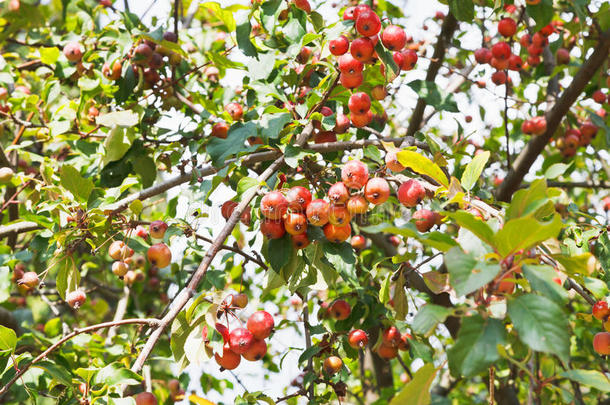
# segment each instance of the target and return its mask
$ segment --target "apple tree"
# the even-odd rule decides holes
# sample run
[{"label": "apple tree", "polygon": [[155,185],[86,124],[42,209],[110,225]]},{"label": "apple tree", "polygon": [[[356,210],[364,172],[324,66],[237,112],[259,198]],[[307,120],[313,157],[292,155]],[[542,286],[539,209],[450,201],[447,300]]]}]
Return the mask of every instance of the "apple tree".
[{"label": "apple tree", "polygon": [[[610,3],[597,0],[448,0],[422,5],[381,0],[327,4],[311,0],[252,0],[250,4],[191,0],[153,1],[148,9],[127,0],[9,0],[1,3],[0,114],[0,402],[43,404],[209,404],[211,399],[237,404],[278,403],[441,404],[458,403],[607,403],[609,390],[610,314],[608,299],[610,280],[610,118]],[[252,370],[273,389],[250,383]],[[167,14],[151,17],[148,13],[164,6]]]}]

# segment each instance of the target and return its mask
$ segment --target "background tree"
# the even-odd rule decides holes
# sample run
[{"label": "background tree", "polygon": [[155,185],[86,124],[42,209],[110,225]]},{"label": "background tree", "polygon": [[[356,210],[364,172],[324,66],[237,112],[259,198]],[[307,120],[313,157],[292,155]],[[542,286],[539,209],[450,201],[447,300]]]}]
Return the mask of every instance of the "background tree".
[{"label": "background tree", "polygon": [[[223,398],[228,403],[393,403],[607,403],[610,324],[607,298],[610,281],[608,107],[610,31],[610,4],[599,1],[448,1],[416,27],[410,7],[381,0],[363,4],[316,4],[306,0],[253,2],[247,5],[175,0],[166,19],[148,18],[130,11],[129,2],[12,0],[2,3],[0,78],[0,186],[3,190],[0,283],[0,401],[7,403],[155,404],[181,401],[205,404],[208,398]],[[264,379],[275,385],[272,395],[250,383]],[[300,373],[286,387],[277,387],[295,367]]]}]

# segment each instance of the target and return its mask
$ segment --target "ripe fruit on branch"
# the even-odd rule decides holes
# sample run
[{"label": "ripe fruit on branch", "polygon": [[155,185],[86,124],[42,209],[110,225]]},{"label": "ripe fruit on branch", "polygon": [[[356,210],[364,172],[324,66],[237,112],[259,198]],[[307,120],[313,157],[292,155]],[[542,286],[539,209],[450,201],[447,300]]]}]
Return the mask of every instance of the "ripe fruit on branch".
[{"label": "ripe fruit on branch", "polygon": [[610,332],[599,332],[594,336],[593,341],[593,347],[596,352],[601,355],[610,355]]},{"label": "ripe fruit on branch", "polygon": [[375,205],[379,205],[385,202],[389,198],[390,192],[390,187],[388,183],[385,179],[380,177],[370,179],[366,184],[365,189],[365,196],[367,200],[371,203]]},{"label": "ripe fruit on branch", "polygon": [[329,41],[329,49],[332,55],[339,56],[345,54],[348,50],[350,45],[349,41],[347,37],[343,35],[339,36],[339,37]]},{"label": "ripe fruit on branch", "polygon": [[147,392],[143,392],[136,395],[135,400],[136,405],[157,405],[158,403],[157,399],[156,398],[153,393]]},{"label": "ripe fruit on branch", "polygon": [[348,130],[350,126],[350,122],[349,117],[344,114],[340,113],[337,113],[335,127],[333,128],[334,132],[339,133],[344,133]]},{"label": "ripe fruit on branch", "polygon": [[334,204],[330,206],[328,220],[330,224],[340,226],[349,223],[351,219],[351,215],[345,205],[334,205]]},{"label": "ripe fruit on branch", "polygon": [[379,17],[376,13],[371,10],[365,10],[356,14],[356,29],[361,36],[370,37],[379,33],[381,28],[381,22]]},{"label": "ripe fruit on branch", "polygon": [[279,220],[271,220],[266,218],[261,220],[260,229],[264,236],[269,239],[279,239],[286,233],[283,221]]},{"label": "ripe fruit on branch", "polygon": [[360,62],[365,63],[369,61],[373,55],[374,51],[374,44],[369,38],[365,37],[360,37],[353,40],[350,46],[350,52],[353,57]]},{"label": "ripe fruit on branch", "polygon": [[163,243],[158,243],[153,245],[148,249],[147,253],[148,259],[151,263],[159,268],[163,268],[169,265],[171,261],[171,252],[168,246]]},{"label": "ripe fruit on branch", "polygon": [[330,205],[325,201],[320,199],[316,199],[309,204],[306,210],[306,214],[309,221],[312,225],[317,226],[322,226],[327,224],[329,216],[330,209]]},{"label": "ripe fruit on branch", "polygon": [[362,114],[351,114],[351,121],[353,126],[357,128],[361,128],[366,126],[372,122],[373,118],[373,114],[371,110],[368,110],[366,113]]},{"label": "ripe fruit on branch", "polygon": [[153,51],[149,45],[145,43],[141,43],[133,50],[133,56],[132,60],[134,64],[141,66],[148,65],[152,57]]},{"label": "ripe fruit on branch", "polygon": [[[345,186],[352,189],[361,189],[367,182],[369,178],[368,168],[365,164],[358,160],[351,160],[342,166],[341,175],[342,181]],[[350,102],[355,95],[360,93],[356,93],[350,98]],[[366,97],[368,100],[368,95],[363,93]],[[370,98],[368,101],[370,106]]]},{"label": "ripe fruit on branch", "polygon": [[508,69],[509,67],[509,61],[510,57],[507,59],[501,59],[493,57],[492,58],[490,62],[490,65],[499,71]]},{"label": "ripe fruit on branch", "polygon": [[343,242],[347,240],[351,234],[351,226],[348,224],[341,226],[333,225],[329,223],[324,226],[323,230],[326,238],[331,242],[335,243],[339,243]]},{"label": "ripe fruit on branch", "polygon": [[325,373],[331,376],[335,374],[340,371],[343,365],[342,361],[339,357],[335,356],[331,356],[327,358],[326,358],[323,363],[323,368]]},{"label": "ripe fruit on branch", "polygon": [[388,169],[389,169],[393,172],[400,172],[404,170],[406,168],[398,161],[397,154],[395,151],[388,151],[386,154],[385,158],[385,162]]},{"label": "ripe fruit on branch", "polygon": [[63,53],[67,60],[74,63],[80,61],[82,57],[82,49],[80,43],[76,42],[70,42],[65,45],[63,49]]},{"label": "ripe fruit on branch", "polygon": [[278,220],[282,218],[285,214],[287,210],[288,206],[288,202],[282,193],[278,191],[272,191],[264,195],[261,201],[261,211],[264,216],[269,219]]},{"label": "ripe fruit on branch", "polygon": [[237,121],[241,119],[243,116],[243,109],[242,107],[239,103],[233,102],[228,104],[225,107],[225,111],[231,116],[233,120]]},{"label": "ripe fruit on branch", "polygon": [[418,56],[416,52],[414,50],[408,49],[401,52],[404,57],[404,60],[402,65],[400,66],[401,70],[406,70],[404,71],[412,70],[415,66],[418,60]]},{"label": "ripe fruit on branch", "polygon": [[608,308],[608,304],[605,300],[600,300],[595,303],[592,308],[592,315],[596,318],[600,320],[602,320],[609,315],[610,315],[610,309]]},{"label": "ripe fruit on branch", "polygon": [[284,227],[287,232],[292,235],[297,235],[305,233],[307,230],[307,219],[304,214],[295,212],[287,213],[284,220]]},{"label": "ripe fruit on branch", "polygon": [[225,122],[219,122],[213,125],[211,132],[211,136],[217,137],[222,139],[226,139],[228,134],[229,129],[229,125]]},{"label": "ripe fruit on branch", "polygon": [[368,336],[365,331],[359,329],[355,329],[350,332],[348,336],[348,342],[351,347],[355,349],[361,349],[365,347],[368,343]]},{"label": "ripe fruit on branch", "polygon": [[350,197],[346,205],[346,207],[350,215],[363,214],[367,212],[368,208],[368,203],[366,199],[361,195],[355,195]]},{"label": "ripe fruit on branch", "polygon": [[398,349],[403,351],[407,351],[408,350],[410,345],[409,341],[412,337],[409,333],[405,333],[403,334],[402,334],[398,343]]},{"label": "ripe fruit on branch", "polygon": [[308,0],[294,0],[294,3],[296,7],[304,11],[308,14],[311,13],[311,6]]},{"label": "ripe fruit on branch", "polygon": [[394,326],[390,326],[383,331],[382,336],[382,340],[383,344],[393,347],[396,347],[400,341],[401,335],[398,329]]},{"label": "ripe fruit on branch", "polygon": [[286,199],[288,202],[288,208],[293,211],[300,212],[306,211],[307,207],[310,203],[312,199],[311,192],[307,188],[300,186],[295,186],[290,189],[286,194]]},{"label": "ripe fruit on branch", "polygon": [[112,265],[112,273],[119,277],[124,277],[129,270],[129,266],[123,261],[115,261]]},{"label": "ripe fruit on branch", "polygon": [[508,62],[508,68],[509,70],[518,71],[522,69],[523,67],[523,61],[522,59],[519,55],[513,54],[509,57]]},{"label": "ripe fruit on branch", "polygon": [[243,293],[238,293],[240,294],[233,294],[232,299],[232,304],[242,309],[246,307],[248,303],[248,299],[247,295]]},{"label": "ripe fruit on branch", "polygon": [[108,253],[112,259],[117,260],[123,260],[133,255],[133,250],[126,245],[123,241],[114,241],[109,247]]},{"label": "ripe fruit on branch", "polygon": [[493,83],[497,85],[501,85],[506,83],[506,78],[507,80],[506,73],[503,71],[497,71],[493,73],[491,77]]},{"label": "ripe fruit on branch", "polygon": [[307,235],[307,233],[303,233],[301,234],[292,236],[292,242],[295,249],[302,249],[306,247],[310,244],[310,241]]},{"label": "ripe fruit on branch", "polygon": [[266,311],[261,310],[252,314],[249,318],[247,322],[247,329],[252,333],[255,338],[260,340],[266,338],[270,335],[273,330],[274,326],[274,320],[272,316]]},{"label": "ripe fruit on branch", "polygon": [[498,31],[502,36],[506,37],[510,37],[514,35],[516,33],[517,29],[517,24],[513,19],[509,18],[503,18],[498,24]]},{"label": "ripe fruit on branch", "polygon": [[371,91],[371,94],[375,100],[384,100],[387,95],[387,91],[385,86],[381,85],[376,85],[378,86],[373,87]]},{"label": "ripe fruit on branch", "polygon": [[397,192],[398,198],[401,203],[407,207],[414,207],[423,200],[426,195],[425,189],[419,181],[411,179],[403,183],[402,183]]},{"label": "ripe fruit on branch", "polygon": [[84,303],[86,300],[86,295],[84,291],[79,289],[78,290],[72,291],[66,295],[66,303],[72,307],[72,308],[77,309],[81,307]]},{"label": "ripe fruit on branch", "polygon": [[406,44],[407,40],[405,31],[401,27],[394,25],[388,25],[383,31],[381,35],[381,39],[384,46],[388,49],[392,51],[397,51],[402,49]]},{"label": "ripe fruit on branch", "polygon": [[474,52],[475,60],[480,64],[486,64],[490,62],[492,57],[492,53],[489,49],[485,48],[479,48]]},{"label": "ripe fruit on branch", "polygon": [[349,192],[346,186],[343,182],[337,182],[330,187],[328,192],[328,196],[332,204],[340,205],[346,203],[349,198]]},{"label": "ripe fruit on branch", "polygon": [[163,239],[165,233],[168,228],[168,224],[163,221],[159,220],[158,220],[151,222],[151,223],[149,227],[149,232],[152,238],[159,239]]},{"label": "ripe fruit on branch", "polygon": [[168,389],[171,394],[175,395],[180,389],[180,383],[178,380],[174,379],[173,379],[168,382]]},{"label": "ripe fruit on branch", "polygon": [[556,53],[556,60],[558,65],[568,64],[570,60],[570,53],[568,49],[564,48],[559,48]]},{"label": "ripe fruit on branch", "polygon": [[1,168],[0,169],[0,183],[4,184],[8,183],[13,179],[14,175],[14,170],[9,167],[3,167]]},{"label": "ripe fruit on branch", "polygon": [[21,278],[19,279],[18,284],[19,285],[25,286],[30,289],[33,289],[37,287],[40,281],[37,273],[33,272],[25,272]]},{"label": "ripe fruit on branch", "polygon": [[351,246],[356,250],[361,250],[365,248],[366,246],[366,239],[364,236],[360,235],[353,235],[351,239]]},{"label": "ripe fruit on branch", "polygon": [[387,345],[383,343],[378,347],[377,352],[377,354],[383,359],[388,360],[392,359],[398,356],[398,349],[395,347]]},{"label": "ripe fruit on branch", "polygon": [[329,312],[334,319],[339,320],[344,320],[348,318],[351,313],[351,307],[344,299],[340,299],[333,302],[329,309]]},{"label": "ripe fruit on branch", "polygon": [[372,11],[370,6],[368,4],[362,3],[360,4],[359,4],[355,7],[353,13],[354,19],[357,19],[362,12],[367,11]]},{"label": "ripe fruit on branch", "polygon": [[499,42],[495,44],[494,44],[491,49],[492,56],[498,59],[508,59],[511,53],[511,48],[509,44],[505,42]]},{"label": "ripe fruit on branch", "polygon": [[413,214],[413,218],[416,227],[419,232],[426,232],[430,230],[438,221],[438,214],[434,212],[427,209],[420,209]]},{"label": "ripe fruit on branch", "polygon": [[362,73],[364,67],[363,63],[354,58],[351,54],[347,53],[337,58],[338,66],[340,71],[344,74],[348,74],[352,75],[358,73]]},{"label": "ripe fruit on branch", "polygon": [[343,87],[350,89],[358,87],[363,83],[363,76],[362,72],[358,72],[352,73],[342,72],[340,75],[340,82]]},{"label": "ripe fruit on branch", "polygon": [[354,15],[355,7],[353,6],[346,8],[343,14],[343,20],[347,21],[348,20],[353,20],[355,19]]},{"label": "ripe fruit on branch", "polygon": [[251,344],[247,351],[242,354],[243,358],[249,361],[257,361],[262,359],[265,355],[267,351],[267,343],[263,340],[254,339]]},{"label": "ripe fruit on branch", "polygon": [[606,101],[606,97],[602,90],[598,90],[593,93],[592,97],[594,101],[600,104],[602,104]]},{"label": "ripe fruit on branch", "polygon": [[238,367],[241,360],[241,356],[232,351],[228,343],[223,346],[223,352],[221,357],[217,352],[215,355],[215,359],[217,363],[221,366],[221,370],[232,370]]},{"label": "ripe fruit on branch", "polygon": [[253,335],[248,329],[244,328],[235,328],[229,335],[229,344],[230,348],[234,353],[238,354],[242,354],[246,352],[250,347],[254,339]]},{"label": "ripe fruit on branch", "polygon": [[358,92],[351,95],[348,102],[348,108],[352,114],[363,114],[370,110],[371,104],[370,98],[367,93],[362,92]]}]

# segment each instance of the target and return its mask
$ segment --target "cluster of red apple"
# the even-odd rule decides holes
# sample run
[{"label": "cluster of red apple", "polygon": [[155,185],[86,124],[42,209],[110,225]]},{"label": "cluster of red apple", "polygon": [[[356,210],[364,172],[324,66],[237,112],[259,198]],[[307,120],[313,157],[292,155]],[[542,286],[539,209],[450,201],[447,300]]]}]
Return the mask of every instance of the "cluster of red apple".
[{"label": "cluster of red apple", "polygon": [[[281,238],[286,233],[291,234],[294,246],[298,249],[308,246],[310,242],[307,235],[307,224],[323,227],[323,232],[329,241],[339,243],[348,239],[351,234],[350,222],[353,216],[367,213],[370,204],[379,205],[385,202],[390,196],[390,185],[383,177],[369,178],[368,167],[359,160],[352,160],[343,165],[341,172],[341,181],[332,185],[327,192],[328,202],[322,199],[312,200],[312,194],[306,187],[296,186],[284,192],[279,190],[268,192],[262,198],[260,206],[263,217],[261,221],[261,231],[269,239]],[[412,179],[402,183],[398,190],[398,199],[405,206],[414,207],[427,195],[422,183]],[[417,229],[423,232],[427,231],[440,221],[440,215],[429,210],[421,209],[413,214]],[[395,153],[388,153],[386,160],[387,167],[393,170],[401,170],[405,169],[396,159]],[[363,248],[367,241],[361,236],[354,241],[356,248]],[[350,190],[357,191],[350,194]]]},{"label": "cluster of red apple", "polygon": [[[398,350],[407,351],[410,347],[409,340],[413,337],[408,333],[401,334],[399,330],[394,326],[390,326],[383,331],[381,341],[376,350],[377,354],[382,358],[386,360],[390,360],[398,356]],[[348,335],[348,343],[352,348],[360,350],[361,349],[368,345],[369,339],[367,333],[361,329],[354,329]]]},{"label": "cluster of red apple", "polygon": [[[412,41],[401,27],[394,25],[387,25],[380,34],[382,26],[379,16],[366,4],[360,4],[353,7],[348,7],[343,14],[343,19],[354,21],[356,31],[360,36],[350,40],[347,33],[329,41],[329,51],[337,57],[338,67],[340,71],[339,81],[345,88],[352,89],[359,87],[363,82],[363,72],[365,64],[375,64],[378,59],[375,47],[380,38],[384,47],[393,53],[393,59],[400,70],[412,70],[419,58],[413,49],[403,49],[409,40]],[[373,120],[373,114],[370,109],[371,103],[369,95],[363,92],[356,92],[350,97],[348,105],[351,123],[356,127],[362,127],[367,125]],[[387,92],[384,86],[380,85],[374,87],[370,94],[377,100],[386,98]],[[380,64],[381,72],[385,75],[385,66]],[[338,120],[337,124],[340,128],[344,123]]]},{"label": "cluster of red apple", "polygon": [[[525,65],[520,55],[512,52],[511,44],[505,41],[501,41],[492,45],[491,49],[483,47],[475,51],[474,55],[477,62],[481,64],[489,64],[496,69],[491,78],[496,85],[501,85],[506,83],[509,79],[505,70],[519,71],[528,66],[537,66],[540,62],[540,56],[543,52],[543,48],[548,44],[548,38],[555,30],[554,24],[558,24],[554,22],[542,28],[532,36],[525,34],[519,40],[522,50],[527,50],[527,62]],[[517,33],[517,22],[509,16],[500,20],[498,24],[498,33],[505,38],[511,38]],[[569,62],[569,51],[561,47],[557,57],[563,63]]]},{"label": "cluster of red apple", "polygon": [[[11,280],[16,283],[19,291],[22,295],[26,295],[38,287],[42,287],[41,281],[39,276],[36,272],[30,271],[25,271],[25,266],[23,263],[19,263],[14,267]],[[86,294],[81,288],[67,293],[65,298],[65,302],[74,309],[80,308],[86,300]]]},{"label": "cluster of red apple", "polygon": [[[262,309],[253,313],[248,319],[245,327],[238,327],[230,331],[228,327],[219,322],[216,323],[215,328],[218,333],[222,336],[224,342],[222,355],[216,353],[214,357],[221,369],[232,370],[238,367],[242,357],[249,361],[257,361],[262,359],[267,351],[267,344],[265,340],[273,331],[275,324],[272,315]],[[235,294],[230,296],[225,304],[229,312],[237,308],[245,308],[248,302],[246,294]],[[209,344],[207,327],[204,327],[202,332],[204,341]]]},{"label": "cluster of red apple", "polygon": [[[130,285],[137,281],[142,281],[145,276],[141,270],[145,265],[145,257],[138,255],[134,257],[134,251],[124,241],[116,240],[110,244],[108,251],[109,256],[116,261],[112,265],[112,272],[120,278],[123,279],[126,284]],[[172,254],[169,248],[163,241],[150,246],[147,252],[148,261],[152,265],[148,272],[150,277],[149,284],[152,288],[158,286],[159,280],[157,277],[158,269],[166,267],[171,263]],[[163,239],[168,226],[164,221],[158,220],[150,223],[148,231],[140,225],[136,229],[136,235],[144,239],[151,237],[155,239]]]},{"label": "cluster of red apple", "polygon": [[605,331],[597,333],[594,337],[593,342],[593,348],[598,354],[605,355],[610,355],[610,310],[607,301],[601,300],[594,304],[592,308],[592,315],[596,318],[602,321]]},{"label": "cluster of red apple", "polygon": [[571,157],[576,154],[578,147],[585,147],[591,143],[592,139],[596,136],[598,129],[595,125],[589,122],[581,124],[580,128],[571,128],[566,131],[563,136],[557,139],[555,144],[561,152],[564,157]]}]

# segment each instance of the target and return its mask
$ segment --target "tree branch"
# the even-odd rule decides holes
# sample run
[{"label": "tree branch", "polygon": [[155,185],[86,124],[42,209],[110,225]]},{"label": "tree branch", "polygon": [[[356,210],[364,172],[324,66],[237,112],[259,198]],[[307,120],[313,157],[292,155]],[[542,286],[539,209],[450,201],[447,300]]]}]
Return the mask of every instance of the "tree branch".
[{"label": "tree branch", "polygon": [[159,321],[155,319],[145,318],[135,318],[133,319],[128,319],[115,322],[107,322],[89,326],[81,329],[76,329],[42,352],[42,353],[29,363],[21,368],[6,385],[0,388],[0,397],[7,393],[9,388],[34,365],[47,357],[52,352],[74,337],[81,334],[91,332],[109,327],[122,325],[135,324],[147,325],[152,326],[158,324]]},{"label": "tree branch", "polygon": [[564,91],[550,111],[546,114],[547,128],[546,132],[540,136],[533,137],[521,152],[515,161],[513,167],[499,187],[497,195],[497,199],[503,201],[508,202],[519,186],[532,165],[548,143],[559,126],[562,120],[584,89],[594,75],[607,59],[610,48],[610,29],[602,34],[599,41],[590,57],[584,62],[581,68],[574,77],[572,82]]},{"label": "tree branch", "polygon": [[[231,251],[240,255],[244,257],[247,261],[251,261],[267,271],[268,267],[262,260],[251,255],[236,247],[231,246],[224,244],[220,246],[221,250],[226,250]],[[214,243],[213,239],[195,233],[194,236],[198,239],[202,240],[209,243]]]},{"label": "tree branch", "polygon": [[[454,16],[450,13],[448,13],[443,22],[439,36],[438,41],[435,46],[433,56],[429,65],[425,80],[429,82],[434,82],[439,70],[442,65],[449,43],[455,31],[458,27],[458,23]],[[426,105],[424,98],[420,97],[412,114],[406,134],[408,136],[412,136],[420,129]]]}]

